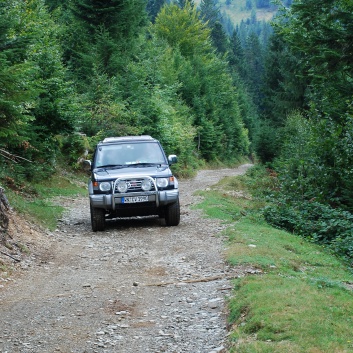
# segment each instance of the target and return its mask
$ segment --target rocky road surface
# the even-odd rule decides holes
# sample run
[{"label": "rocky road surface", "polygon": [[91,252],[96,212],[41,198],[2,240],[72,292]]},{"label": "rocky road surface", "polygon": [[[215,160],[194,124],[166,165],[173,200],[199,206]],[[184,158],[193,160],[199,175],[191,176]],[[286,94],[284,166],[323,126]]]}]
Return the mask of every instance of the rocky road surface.
[{"label": "rocky road surface", "polygon": [[216,183],[224,176],[243,174],[250,165],[244,165],[236,169],[210,170],[202,171],[193,179],[180,182],[181,222],[178,227],[167,227],[157,218],[113,221],[108,224],[106,232],[91,232],[88,198],[69,199],[63,198],[58,201],[68,208],[56,232],[47,232],[31,240],[34,252],[19,264],[19,270],[12,276],[0,276],[0,353],[44,353],[60,352],[67,353],[115,352],[128,353],[164,352],[173,353],[207,353],[226,352],[226,298],[231,292],[230,278],[244,275],[245,269],[228,267],[223,257],[224,245],[218,234],[224,228],[219,221],[204,218],[201,211],[193,210],[189,207],[201,200],[192,194],[198,189],[204,189]]}]

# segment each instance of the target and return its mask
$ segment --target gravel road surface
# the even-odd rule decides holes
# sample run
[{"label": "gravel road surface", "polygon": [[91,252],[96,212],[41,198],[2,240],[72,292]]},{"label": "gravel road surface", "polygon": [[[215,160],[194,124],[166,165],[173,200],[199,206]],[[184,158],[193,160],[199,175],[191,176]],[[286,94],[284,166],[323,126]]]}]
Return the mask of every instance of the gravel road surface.
[{"label": "gravel road surface", "polygon": [[[216,183],[224,176],[243,174],[250,165],[244,165],[239,168],[201,171],[194,179],[180,181],[181,221],[178,227],[167,227],[157,218],[111,221],[105,232],[91,232],[88,198],[62,198],[58,200],[67,210],[56,232],[40,232],[30,229],[27,241],[31,254],[19,262],[13,275],[7,276],[0,272],[0,353],[18,353],[71,353],[113,352],[130,353],[162,352],[175,353],[207,353],[226,352],[226,298],[230,293],[230,278],[243,275],[244,269],[229,268],[224,259],[224,244],[218,235],[224,227],[219,221],[204,218],[201,211],[190,209],[192,205],[200,201],[199,197],[193,195],[196,189],[204,189]],[[17,225],[19,233],[28,228]]]}]

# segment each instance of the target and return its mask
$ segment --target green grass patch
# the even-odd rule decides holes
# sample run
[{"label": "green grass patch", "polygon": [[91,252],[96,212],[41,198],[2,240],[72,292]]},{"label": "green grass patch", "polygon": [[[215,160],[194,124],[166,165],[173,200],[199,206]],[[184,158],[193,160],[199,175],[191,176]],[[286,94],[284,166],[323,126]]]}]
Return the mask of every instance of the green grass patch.
[{"label": "green grass patch", "polygon": [[51,178],[42,182],[25,185],[19,190],[6,189],[6,194],[11,206],[18,212],[48,229],[53,231],[57,226],[57,222],[61,217],[65,208],[52,201],[56,198],[61,196],[68,197],[74,197],[78,195],[87,195],[87,191],[82,177],[65,172],[65,174],[57,173]]},{"label": "green grass patch", "polygon": [[[265,222],[260,211],[262,203],[246,196],[256,183],[245,176],[225,179],[210,190],[200,193],[204,198],[198,207],[202,207],[207,216],[221,219],[230,225],[222,234],[227,244],[226,252],[229,263],[235,266],[247,266],[261,270],[261,274],[254,274],[234,280],[234,290],[229,299],[229,316],[231,353],[289,353],[314,353],[353,352],[352,328],[353,324],[353,293],[346,283],[353,283],[353,275],[340,259],[330,254],[324,247],[311,243],[300,237],[272,227]],[[270,185],[271,180],[262,181],[263,185]]]},{"label": "green grass patch", "polygon": [[200,191],[195,194],[199,195],[204,197],[204,200],[199,204],[193,207],[203,209],[207,216],[220,219],[227,223],[232,222],[239,219],[244,216],[245,212],[249,209],[250,202],[245,199],[237,201],[239,202],[235,205],[233,196],[225,194],[222,194],[217,191],[211,190],[207,191]]},{"label": "green grass patch", "polygon": [[202,209],[208,217],[221,219],[226,223],[228,223],[239,220],[245,216],[250,216],[257,213],[258,208],[264,205],[264,203],[260,201],[254,200],[250,197],[245,184],[241,177],[233,178],[235,177],[226,177],[217,184],[206,190],[198,191],[194,195],[202,196],[203,201],[193,207],[195,208]]}]

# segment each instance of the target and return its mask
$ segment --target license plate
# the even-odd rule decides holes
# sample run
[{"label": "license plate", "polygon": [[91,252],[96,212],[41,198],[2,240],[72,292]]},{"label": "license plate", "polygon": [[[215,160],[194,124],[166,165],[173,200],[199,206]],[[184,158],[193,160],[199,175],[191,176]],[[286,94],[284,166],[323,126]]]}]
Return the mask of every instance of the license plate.
[{"label": "license plate", "polygon": [[148,202],[148,196],[135,196],[131,197],[126,197],[122,198],[122,203],[135,203],[144,202]]}]

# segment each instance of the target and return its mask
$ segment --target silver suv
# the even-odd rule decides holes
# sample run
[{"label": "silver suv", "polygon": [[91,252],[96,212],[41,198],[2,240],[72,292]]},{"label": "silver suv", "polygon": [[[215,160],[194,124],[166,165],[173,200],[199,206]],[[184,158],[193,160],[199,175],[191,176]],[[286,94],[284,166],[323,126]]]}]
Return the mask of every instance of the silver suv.
[{"label": "silver suv", "polygon": [[87,161],[91,169],[91,176],[88,187],[90,201],[91,223],[93,231],[103,231],[105,227],[105,220],[110,218],[158,215],[165,220],[166,226],[177,226],[180,221],[180,211],[178,182],[170,170],[170,165],[177,162],[177,156],[171,155],[167,158],[159,141],[149,136],[127,136],[125,137],[112,137],[106,138],[97,144],[92,161]]}]

